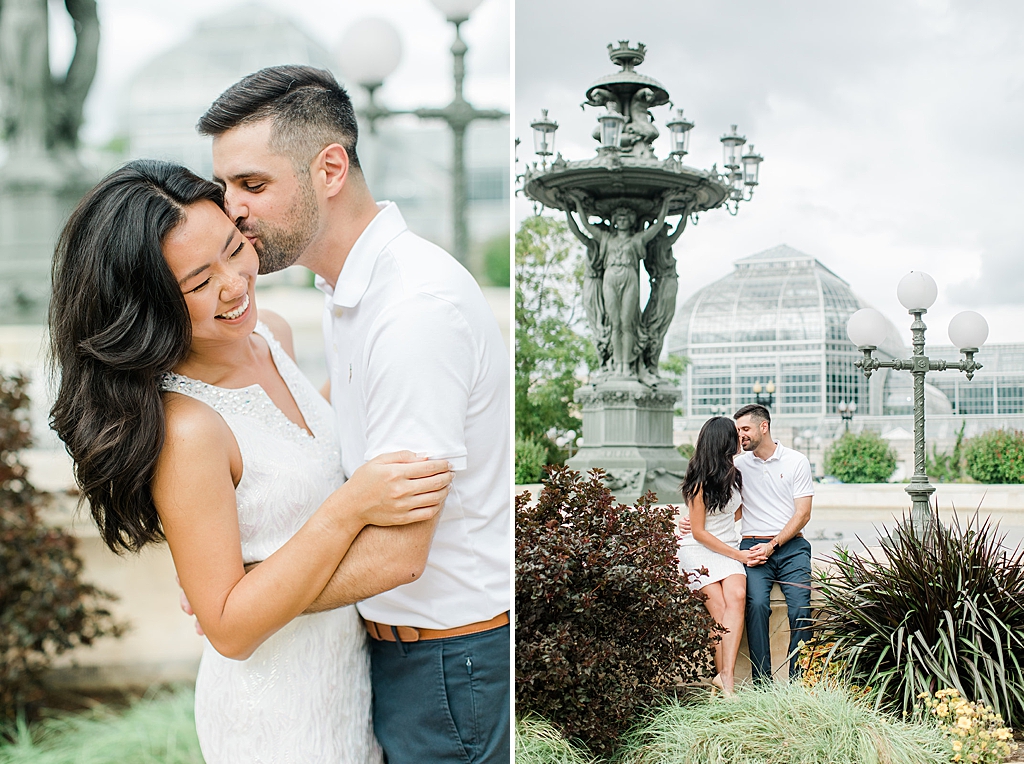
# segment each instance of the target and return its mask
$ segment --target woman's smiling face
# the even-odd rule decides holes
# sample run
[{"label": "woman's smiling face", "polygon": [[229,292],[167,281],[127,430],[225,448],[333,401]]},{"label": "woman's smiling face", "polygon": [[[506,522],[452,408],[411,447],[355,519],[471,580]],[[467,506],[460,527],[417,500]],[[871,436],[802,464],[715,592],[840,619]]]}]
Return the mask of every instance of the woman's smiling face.
[{"label": "woman's smiling face", "polygon": [[213,202],[204,200],[186,208],[184,220],[167,235],[163,242],[164,257],[185,298],[191,320],[193,343],[232,341],[252,332],[256,321],[254,293],[255,278],[258,270],[258,258],[251,244],[237,229],[224,212]]}]

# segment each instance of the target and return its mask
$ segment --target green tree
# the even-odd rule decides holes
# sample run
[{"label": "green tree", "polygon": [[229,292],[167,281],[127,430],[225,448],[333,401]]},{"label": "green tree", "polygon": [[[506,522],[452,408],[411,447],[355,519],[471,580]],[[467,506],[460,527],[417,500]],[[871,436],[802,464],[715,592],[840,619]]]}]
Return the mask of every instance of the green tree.
[{"label": "green tree", "polygon": [[952,453],[938,452],[937,445],[933,444],[932,455],[926,458],[926,472],[928,476],[938,482],[961,482],[964,475],[964,467],[963,450],[966,422],[965,420],[957,434]]},{"label": "green tree", "polygon": [[515,427],[517,439],[546,444],[550,458],[554,458],[558,448],[548,434],[552,429],[559,435],[569,430],[581,432],[582,424],[573,396],[586,369],[597,364],[596,354],[589,340],[579,333],[583,328],[582,290],[583,266],[578,244],[562,220],[535,215],[524,220],[515,236],[515,345]]},{"label": "green tree", "polygon": [[[681,386],[682,379],[690,362],[690,357],[673,354],[669,354],[659,365],[659,371],[660,375],[671,380],[676,386]],[[684,416],[685,412],[682,408],[677,406],[674,411],[675,416]],[[684,454],[688,459],[689,455]]]},{"label": "green tree", "polygon": [[507,231],[490,239],[485,245],[483,255],[483,268],[486,281],[492,286],[505,287],[510,286],[510,248],[509,233]]},{"label": "green tree", "polygon": [[897,454],[877,433],[866,431],[858,434],[847,433],[833,443],[826,452],[824,458],[824,468],[826,473],[835,477],[845,483],[871,483],[886,482],[895,471]]}]

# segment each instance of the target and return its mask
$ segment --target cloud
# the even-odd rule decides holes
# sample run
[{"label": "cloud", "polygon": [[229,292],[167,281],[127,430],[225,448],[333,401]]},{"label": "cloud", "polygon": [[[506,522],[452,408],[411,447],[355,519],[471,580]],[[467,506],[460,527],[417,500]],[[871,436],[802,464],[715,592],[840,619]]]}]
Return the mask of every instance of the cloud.
[{"label": "cloud", "polygon": [[[605,45],[620,39],[645,42],[649,55],[639,70],[661,81],[695,124],[688,164],[706,168],[722,161],[719,137],[734,123],[765,158],[755,199],[734,218],[714,211],[679,240],[681,279],[691,291],[728,272],[734,259],[786,242],[817,257],[852,285],[862,298],[902,322],[894,289],[909,269],[928,269],[939,283],[941,304],[983,310],[986,304],[1006,306],[998,314],[1008,327],[993,327],[993,336],[1024,338],[1024,259],[1019,256],[1024,237],[1024,140],[1020,139],[1024,110],[1024,5],[1010,0],[986,0],[971,4],[929,0],[869,0],[857,3],[739,0],[723,3],[635,0],[627,13],[610,0],[516,1],[516,135],[531,142],[529,122],[543,106],[560,124],[557,145],[573,160],[592,155],[595,145],[589,138],[597,112],[578,108],[587,84],[613,70]],[[662,132],[668,108],[654,110]],[[520,146],[520,160],[532,159],[530,147]],[[529,213],[529,203],[519,201],[516,216]],[[655,146],[662,157],[668,145]]]}]

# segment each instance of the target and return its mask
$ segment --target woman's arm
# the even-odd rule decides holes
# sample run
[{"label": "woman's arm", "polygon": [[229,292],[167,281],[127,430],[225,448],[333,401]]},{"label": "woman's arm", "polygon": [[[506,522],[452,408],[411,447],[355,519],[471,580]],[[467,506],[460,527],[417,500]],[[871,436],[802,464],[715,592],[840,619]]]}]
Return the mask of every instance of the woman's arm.
[{"label": "woman's arm", "polygon": [[708,549],[746,564],[750,554],[746,551],[735,549],[719,539],[705,529],[706,510],[703,498],[703,493],[700,489],[690,504],[689,515],[692,534],[696,540]]},{"label": "woman's arm", "polygon": [[234,490],[241,473],[241,458],[233,435],[224,420],[204,403],[172,394],[165,403],[167,432],[152,484],[153,496],[183,589],[207,637],[222,656],[245,660],[261,643],[305,609],[328,582],[352,542],[364,526],[413,523],[433,518],[443,502],[451,476],[444,461],[397,462],[394,455],[366,464],[328,498],[290,540],[246,576],[243,565]]}]

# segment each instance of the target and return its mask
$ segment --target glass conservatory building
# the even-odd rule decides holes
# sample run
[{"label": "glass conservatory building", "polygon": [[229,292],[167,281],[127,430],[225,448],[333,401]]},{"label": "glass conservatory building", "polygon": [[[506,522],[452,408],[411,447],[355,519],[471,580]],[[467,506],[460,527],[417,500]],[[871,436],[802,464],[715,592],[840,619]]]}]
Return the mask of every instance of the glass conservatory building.
[{"label": "glass conservatory building", "polygon": [[[813,257],[783,245],[737,261],[731,274],[699,290],[679,308],[667,338],[667,351],[691,359],[683,386],[683,410],[688,417],[702,420],[715,413],[730,412],[754,399],[753,386],[774,383],[773,413],[780,417],[811,420],[838,415],[839,402],[856,403],[859,412],[883,414],[886,370],[877,371],[869,382],[853,364],[861,355],[845,335],[848,318],[864,305],[847,283]],[[877,353],[880,358],[902,357],[906,353],[895,327],[891,326],[889,335]]]},{"label": "glass conservatory building", "polygon": [[[697,291],[678,309],[666,340],[667,352],[690,358],[682,384],[681,416],[675,418],[676,443],[693,442],[703,422],[713,414],[730,415],[741,406],[755,401],[754,385],[760,383],[762,400],[770,382],[775,386],[772,397],[773,435],[805,452],[819,475],[825,448],[848,427],[854,431],[871,429],[888,440],[912,471],[913,429],[912,374],[879,368],[868,381],[854,364],[861,355],[846,334],[848,317],[866,304],[854,294],[848,283],[810,255],[782,245],[737,261],[731,274]],[[986,344],[976,358],[984,365],[971,382],[964,374],[953,372],[929,374],[926,386],[926,433],[930,445],[948,451],[962,426],[967,437],[998,428],[1024,430],[1024,344]],[[909,358],[910,316],[901,332],[890,323],[888,336],[875,354],[881,359]],[[928,356],[955,361],[962,357],[952,345],[926,345]],[[840,402],[858,404],[852,421],[844,422],[839,412]],[[931,337],[942,331],[932,326]]]}]

